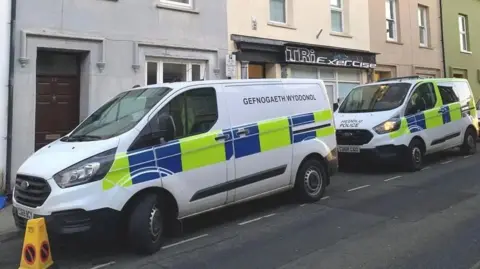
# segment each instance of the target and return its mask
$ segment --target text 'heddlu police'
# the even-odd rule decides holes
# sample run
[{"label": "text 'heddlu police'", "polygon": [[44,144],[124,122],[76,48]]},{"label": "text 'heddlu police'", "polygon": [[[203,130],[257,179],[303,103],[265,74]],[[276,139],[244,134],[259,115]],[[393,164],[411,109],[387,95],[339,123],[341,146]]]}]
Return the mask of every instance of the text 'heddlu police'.
[{"label": "text 'heddlu police'", "polygon": [[315,96],[312,94],[308,95],[297,95],[275,96],[253,97],[247,98],[243,98],[243,103],[246,105],[258,104],[271,103],[285,102],[298,101],[304,101],[317,100]]}]

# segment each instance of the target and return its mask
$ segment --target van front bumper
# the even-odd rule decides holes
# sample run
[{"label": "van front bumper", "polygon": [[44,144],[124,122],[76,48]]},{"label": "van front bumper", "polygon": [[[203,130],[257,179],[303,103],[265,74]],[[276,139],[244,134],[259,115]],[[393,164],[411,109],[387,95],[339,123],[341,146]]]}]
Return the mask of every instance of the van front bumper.
[{"label": "van front bumper", "polygon": [[352,161],[359,162],[363,161],[386,162],[398,162],[408,151],[408,147],[404,145],[382,145],[374,148],[362,148],[359,153],[347,153],[339,152],[338,154],[339,162],[342,163],[342,161]]},{"label": "van front bumper", "polygon": [[[121,212],[108,208],[100,209],[89,211],[78,209],[55,212],[48,216],[34,215],[34,218],[44,217],[46,224],[48,233],[55,235],[62,235],[83,233],[102,234],[114,230],[118,227],[121,220]],[[12,212],[16,226],[21,230],[25,230],[28,220],[18,216],[15,206],[13,207]]]}]

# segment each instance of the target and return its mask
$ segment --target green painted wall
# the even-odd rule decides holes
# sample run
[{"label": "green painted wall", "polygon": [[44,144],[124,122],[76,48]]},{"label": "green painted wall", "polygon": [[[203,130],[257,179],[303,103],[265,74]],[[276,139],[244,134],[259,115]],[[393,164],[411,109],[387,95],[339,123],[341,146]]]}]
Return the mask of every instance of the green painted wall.
[{"label": "green painted wall", "polygon": [[[446,66],[447,77],[452,77],[456,74],[466,74],[477,101],[480,97],[480,0],[441,0],[443,5],[442,14],[442,19],[444,39]],[[470,54],[460,52],[460,38],[458,18],[459,14],[468,15]]]}]

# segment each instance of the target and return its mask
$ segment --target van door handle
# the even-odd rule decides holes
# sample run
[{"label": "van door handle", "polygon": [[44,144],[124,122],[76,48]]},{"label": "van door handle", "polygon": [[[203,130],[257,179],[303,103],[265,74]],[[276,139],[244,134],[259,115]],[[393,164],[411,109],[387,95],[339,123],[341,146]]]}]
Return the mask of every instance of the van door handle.
[{"label": "van door handle", "polygon": [[249,134],[248,129],[240,129],[238,130],[237,131],[237,135],[243,135],[241,134],[245,135],[248,135]]},{"label": "van door handle", "polygon": [[216,141],[225,140],[227,139],[227,135],[223,134],[220,134],[216,136],[215,139]]}]

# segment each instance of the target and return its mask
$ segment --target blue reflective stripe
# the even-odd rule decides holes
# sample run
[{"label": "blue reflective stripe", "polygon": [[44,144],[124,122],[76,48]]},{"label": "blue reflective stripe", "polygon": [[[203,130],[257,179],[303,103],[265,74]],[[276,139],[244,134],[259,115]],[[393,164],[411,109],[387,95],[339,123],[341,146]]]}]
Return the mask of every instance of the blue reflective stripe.
[{"label": "blue reflective stripe", "polygon": [[226,136],[225,143],[225,154],[226,160],[230,160],[233,156],[234,155],[233,142],[233,133],[232,131],[228,129],[225,129],[221,131],[224,133],[222,134]]},{"label": "blue reflective stripe", "polygon": [[155,148],[155,154],[157,157],[157,166],[162,168],[164,173],[168,174],[172,174],[181,172],[182,170],[181,150],[178,141],[173,141],[169,143]]},{"label": "blue reflective stripe", "polygon": [[140,150],[136,152],[129,153],[128,156],[130,167],[130,172],[131,176],[132,184],[136,184],[147,181],[159,178],[159,174],[156,165],[153,149],[147,150]]},{"label": "blue reflective stripe", "polygon": [[292,124],[294,127],[302,125],[309,124],[315,122],[313,113],[309,113],[305,114],[297,115],[291,117],[292,121]]},{"label": "blue reflective stripe", "polygon": [[442,106],[442,115],[443,123],[445,124],[451,122],[450,112],[450,108],[448,106],[444,106],[443,108]]},{"label": "blue reflective stripe", "polygon": [[[234,140],[235,140],[234,146],[235,158],[240,158],[258,153],[261,151],[259,137],[259,130],[257,124],[241,126],[240,127],[233,129]],[[246,135],[239,136],[238,131],[244,129],[248,131],[248,134]]]},{"label": "blue reflective stripe", "polygon": [[423,113],[419,113],[411,116],[406,117],[407,123],[408,123],[408,127],[411,133],[413,133],[427,129],[426,128],[426,126],[425,117]]}]

